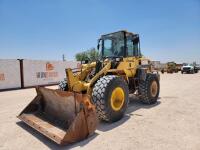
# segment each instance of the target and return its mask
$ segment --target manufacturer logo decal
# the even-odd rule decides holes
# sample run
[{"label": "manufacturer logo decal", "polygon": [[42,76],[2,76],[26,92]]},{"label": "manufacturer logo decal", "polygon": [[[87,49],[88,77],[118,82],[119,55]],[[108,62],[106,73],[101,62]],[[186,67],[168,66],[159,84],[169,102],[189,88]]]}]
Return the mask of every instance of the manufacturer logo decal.
[{"label": "manufacturer logo decal", "polygon": [[53,64],[52,64],[48,62],[46,64],[46,71],[50,71],[54,70],[54,68]]},{"label": "manufacturer logo decal", "polygon": [[36,77],[39,79],[51,79],[59,77],[58,76],[58,72],[54,71],[54,65],[52,63],[48,62],[46,64],[46,71],[42,72],[36,72]]}]

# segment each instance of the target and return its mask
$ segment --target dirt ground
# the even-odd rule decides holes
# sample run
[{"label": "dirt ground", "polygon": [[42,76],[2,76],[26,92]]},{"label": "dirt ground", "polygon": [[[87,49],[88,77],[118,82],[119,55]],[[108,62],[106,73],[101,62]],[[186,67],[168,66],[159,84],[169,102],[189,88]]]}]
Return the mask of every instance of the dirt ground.
[{"label": "dirt ground", "polygon": [[18,120],[16,117],[20,112],[35,96],[35,90],[33,89],[18,90],[12,91],[0,92],[0,149],[10,150],[23,149],[75,149],[116,149],[145,150],[149,149],[158,150],[200,150],[200,73],[196,74],[167,74],[161,75],[161,91],[159,100],[157,104],[149,106],[144,105],[130,96],[131,101],[125,117],[121,120],[112,124],[104,123],[100,123],[94,135],[83,141],[78,143],[66,146],[59,146],[45,137]]}]

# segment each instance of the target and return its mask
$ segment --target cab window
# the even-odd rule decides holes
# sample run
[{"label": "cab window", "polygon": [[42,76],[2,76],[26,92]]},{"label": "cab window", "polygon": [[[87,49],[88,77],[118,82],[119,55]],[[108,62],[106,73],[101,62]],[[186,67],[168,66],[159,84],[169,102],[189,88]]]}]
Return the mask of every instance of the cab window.
[{"label": "cab window", "polygon": [[131,39],[127,39],[127,51],[128,55],[127,53],[128,56],[133,56],[134,54],[134,47],[133,43]]},{"label": "cab window", "polygon": [[133,43],[133,55],[135,56],[139,56],[140,55],[139,52],[139,43]]}]

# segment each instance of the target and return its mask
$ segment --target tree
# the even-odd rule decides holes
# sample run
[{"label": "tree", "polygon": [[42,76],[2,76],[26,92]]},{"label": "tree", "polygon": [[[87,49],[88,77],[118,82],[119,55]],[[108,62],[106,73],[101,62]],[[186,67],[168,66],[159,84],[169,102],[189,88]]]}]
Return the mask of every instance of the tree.
[{"label": "tree", "polygon": [[82,53],[77,53],[75,56],[77,61],[81,61],[88,60],[88,56],[87,56],[86,52],[80,52]]},{"label": "tree", "polygon": [[91,61],[93,61],[97,60],[99,56],[99,52],[94,48],[91,48],[88,52],[88,56]]},{"label": "tree", "polygon": [[98,60],[99,55],[98,51],[94,48],[92,48],[83,52],[79,53],[76,54],[75,57],[77,61],[86,61],[84,60],[95,61],[97,58]]}]

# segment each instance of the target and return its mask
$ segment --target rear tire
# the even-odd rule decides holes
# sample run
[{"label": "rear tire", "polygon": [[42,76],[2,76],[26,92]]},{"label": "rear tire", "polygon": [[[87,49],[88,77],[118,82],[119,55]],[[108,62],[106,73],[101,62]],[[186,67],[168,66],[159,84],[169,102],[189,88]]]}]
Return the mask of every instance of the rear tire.
[{"label": "rear tire", "polygon": [[159,79],[157,75],[155,74],[147,74],[147,77],[145,81],[141,81],[139,84],[139,94],[141,101],[145,104],[152,104],[156,103],[159,95],[160,88]]},{"label": "rear tire", "polygon": [[[101,78],[100,78],[94,86],[92,94],[92,101],[96,107],[97,114],[99,119],[102,120],[109,122],[114,122],[120,120],[123,116],[124,115],[127,108],[128,103],[129,99],[129,92],[127,83],[121,78],[117,76],[113,75],[109,75]],[[113,98],[113,94],[114,96],[116,98]]]}]

